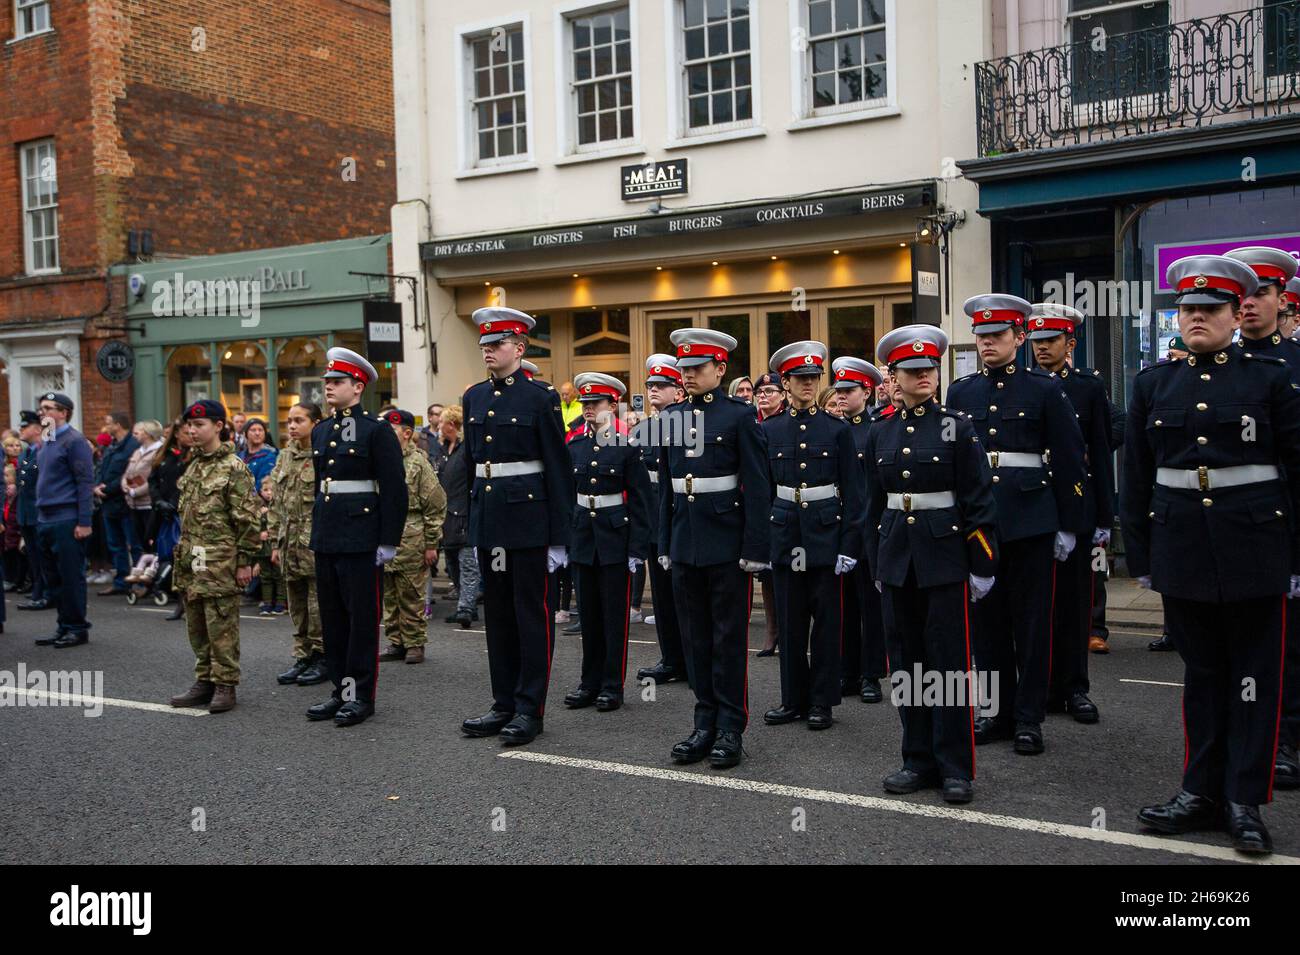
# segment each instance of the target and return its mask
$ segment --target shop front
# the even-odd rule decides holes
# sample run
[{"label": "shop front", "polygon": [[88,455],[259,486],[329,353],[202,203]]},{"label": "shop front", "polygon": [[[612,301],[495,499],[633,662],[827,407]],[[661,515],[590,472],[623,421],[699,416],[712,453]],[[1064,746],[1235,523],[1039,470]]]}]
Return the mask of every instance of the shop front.
[{"label": "shop front", "polygon": [[[135,417],[171,421],[190,403],[201,398],[218,398],[232,415],[264,418],[278,444],[291,405],[303,400],[325,406],[321,377],[328,349],[337,345],[367,353],[364,302],[388,299],[388,235],[267,250],[119,267],[114,275],[128,287],[127,323],[135,356]],[[395,397],[393,363],[376,361],[380,381],[365,392],[364,405],[374,411]]]},{"label": "shop front", "polygon": [[[920,222],[935,212],[933,183],[910,184],[788,200],[610,222],[587,223],[533,232],[437,239],[421,247],[429,276],[449,297],[456,315],[467,324],[474,308],[503,303],[537,318],[528,355],[547,380],[559,384],[591,370],[614,375],[636,392],[646,356],[654,352],[672,352],[669,336],[674,329],[691,325],[715,328],[739,340],[728,369],[728,378],[762,374],[771,353],[789,342],[810,338],[827,342],[833,355],[873,356],[877,339],[895,326],[929,318],[928,302],[919,317],[914,302],[914,247]],[[478,379],[482,362],[469,351],[455,361],[465,380],[450,382],[456,390]]]}]

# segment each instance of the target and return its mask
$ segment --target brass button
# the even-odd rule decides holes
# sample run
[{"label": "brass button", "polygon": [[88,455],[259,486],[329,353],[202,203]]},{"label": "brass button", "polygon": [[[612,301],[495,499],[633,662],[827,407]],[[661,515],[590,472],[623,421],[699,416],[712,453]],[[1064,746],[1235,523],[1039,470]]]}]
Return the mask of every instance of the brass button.
[{"label": "brass button", "polygon": [[1018,413],[1018,417],[1023,418],[1025,417],[1025,413],[1023,411]]},{"label": "brass button", "polygon": [[494,410],[489,410],[487,414],[488,417],[492,417],[495,414]]},{"label": "brass button", "polygon": [[484,490],[489,493],[492,489],[491,485],[486,485]]},{"label": "brass button", "polygon": [[807,462],[800,462],[799,466],[801,470],[802,469],[806,469],[807,464],[805,463]]},{"label": "brass button", "polygon": [[807,502],[801,502],[801,507],[805,509],[809,506]]},{"label": "brass button", "polygon": [[954,532],[960,531],[959,530],[959,526],[957,525],[952,525],[951,527]]},{"label": "brass button", "polygon": [[990,436],[994,436],[998,433],[996,428],[990,428],[989,431]]},{"label": "brass button", "polygon": [[806,449],[807,446],[806,443],[800,443],[799,447],[801,448],[799,449]]},{"label": "brass button", "polygon": [[993,484],[994,482],[995,484],[1000,482],[1000,478],[997,474],[992,477]]},{"label": "brass button", "polygon": [[902,449],[902,454],[906,455],[911,453],[911,449],[906,447]]},{"label": "brass button", "polygon": [[904,470],[902,473],[902,477],[905,479],[909,479],[912,473],[908,470]]},{"label": "brass button", "polygon": [[998,406],[996,405],[990,405],[989,407],[989,411],[994,412],[998,411]]},{"label": "brass button", "polygon": [[914,516],[909,515],[906,519],[907,524],[915,524],[916,520]]},{"label": "brass button", "polygon": [[326,464],[331,466],[335,463],[334,459],[329,459]]},{"label": "brass button", "polygon": [[594,510],[590,511],[589,512],[589,516],[593,518],[596,517],[596,513]]},{"label": "brass button", "polygon": [[1212,376],[1208,373],[1204,373],[1199,377],[1204,381],[1210,381]]},{"label": "brass button", "polygon": [[336,442],[332,440],[328,443],[330,447],[336,447]]},{"label": "brass button", "polygon": [[340,429],[340,425],[336,423],[332,426],[334,430],[338,430]]},{"label": "brass button", "polygon": [[1156,419],[1155,424],[1158,427],[1163,425],[1163,421],[1160,419]]},{"label": "brass button", "polygon": [[695,499],[694,495],[688,495],[687,498],[688,502],[694,502]]},{"label": "brass button", "polygon": [[534,496],[531,492],[528,496],[528,497],[530,500],[534,499]]},{"label": "brass button", "polygon": [[997,382],[996,386],[998,389],[1002,389],[1004,387],[1004,383],[1002,382]]},{"label": "brass button", "polygon": [[1197,441],[1198,445],[1205,445],[1208,443],[1208,439],[1203,436],[1198,436]]},{"label": "brass button", "polygon": [[594,485],[597,484],[597,478],[594,477],[590,479],[590,483]]},{"label": "brass button", "polygon": [[517,418],[513,417],[511,419],[512,424],[513,423],[517,423]]},{"label": "brass button", "polygon": [[1208,409],[1208,405],[1206,403],[1202,402],[1196,405],[1196,410],[1204,412]]},{"label": "brass button", "polygon": [[1202,500],[1203,506],[1208,507],[1212,506],[1213,501],[1209,497]]},{"label": "brass button", "polygon": [[1151,510],[1148,514],[1149,519],[1150,518],[1154,518],[1155,516],[1155,512]]},{"label": "brass button", "polygon": [[915,427],[910,425],[906,427],[906,432],[910,434],[915,432]]},{"label": "brass button", "polygon": [[355,452],[355,448],[349,448],[348,451],[349,454],[354,454]]},{"label": "brass button", "polygon": [[806,424],[800,424],[800,429],[801,431],[806,430]]},{"label": "brass button", "polygon": [[325,495],[324,500],[327,502],[331,499],[329,494]]},{"label": "brass button", "polygon": [[364,507],[363,510],[364,513],[369,513],[370,510],[369,507]]},{"label": "brass button", "polygon": [[493,439],[492,435],[488,435],[484,438],[486,442],[490,443]]}]

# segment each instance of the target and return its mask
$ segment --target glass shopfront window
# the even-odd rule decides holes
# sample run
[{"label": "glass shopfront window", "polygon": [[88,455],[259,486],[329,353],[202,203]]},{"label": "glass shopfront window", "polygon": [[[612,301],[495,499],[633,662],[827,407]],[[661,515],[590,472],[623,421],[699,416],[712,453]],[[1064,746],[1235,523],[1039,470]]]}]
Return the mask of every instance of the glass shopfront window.
[{"label": "glass shopfront window", "polygon": [[324,414],[326,410],[322,374],[325,367],[325,356],[327,349],[322,338],[296,338],[274,342],[278,350],[276,412],[280,433],[284,433],[289,409],[295,404],[300,402],[316,404]]},{"label": "glass shopfront window", "polygon": [[221,357],[219,377],[221,394],[220,399],[232,416],[242,413],[248,418],[257,418],[267,421],[272,408],[268,398],[266,359],[263,343],[253,340],[219,343]]},{"label": "glass shopfront window", "polygon": [[167,416],[169,420],[179,416],[183,409],[195,401],[211,397],[211,363],[208,349],[197,345],[184,345],[176,348],[169,357],[167,375]]}]

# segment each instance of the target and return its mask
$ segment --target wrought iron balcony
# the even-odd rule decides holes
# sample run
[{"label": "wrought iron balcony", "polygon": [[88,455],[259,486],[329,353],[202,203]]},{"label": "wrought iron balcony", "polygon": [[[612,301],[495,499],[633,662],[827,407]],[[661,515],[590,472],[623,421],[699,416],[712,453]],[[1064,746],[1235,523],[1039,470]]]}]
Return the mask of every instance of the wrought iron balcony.
[{"label": "wrought iron balcony", "polygon": [[976,66],[977,116],[980,157],[989,157],[1253,119],[1257,120],[1300,111],[1300,0],[1288,0],[1248,10],[1105,37],[1088,36],[1071,43],[981,62]]}]

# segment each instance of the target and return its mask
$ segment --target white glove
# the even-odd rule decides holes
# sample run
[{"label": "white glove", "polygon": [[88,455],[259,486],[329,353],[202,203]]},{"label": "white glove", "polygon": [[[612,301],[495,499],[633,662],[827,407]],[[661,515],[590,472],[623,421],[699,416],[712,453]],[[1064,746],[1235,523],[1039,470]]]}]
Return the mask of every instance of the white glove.
[{"label": "white glove", "polygon": [[657,558],[659,564],[663,570],[667,571],[671,569],[671,558],[667,555],[662,555]]},{"label": "white glove", "polygon": [[739,562],[741,569],[748,573],[755,573],[771,569],[771,564],[754,561],[746,560],[742,558]]},{"label": "white glove", "polygon": [[375,566],[382,566],[388,563],[394,559],[396,554],[397,548],[389,545],[378,545],[376,553],[375,562]]},{"label": "white glove", "polygon": [[1111,537],[1111,529],[1099,527],[1095,529],[1092,542],[1094,546],[1099,545],[1106,547],[1110,545]]},{"label": "white glove", "polygon": [[857,566],[857,560],[841,554],[837,556],[835,567],[835,575],[841,575],[851,572]]},{"label": "white glove", "polygon": [[1288,598],[1293,598],[1300,597],[1300,576],[1292,575],[1290,578],[1290,588],[1288,594]]},{"label": "white glove", "polygon": [[995,583],[995,577],[982,577],[972,574],[969,575],[970,597],[972,603],[977,602],[988,594],[992,589]]},{"label": "white glove", "polygon": [[643,559],[633,557],[629,557],[628,562],[628,568],[630,573],[635,574],[639,568],[644,563]]},{"label": "white glove", "polygon": [[1055,536],[1054,545],[1054,555],[1056,560],[1062,562],[1067,560],[1076,545],[1076,536],[1072,533],[1064,531],[1058,531]]},{"label": "white glove", "polygon": [[883,585],[881,581],[878,580],[874,581],[875,587],[879,593],[883,594]]},{"label": "white glove", "polygon": [[547,553],[547,567],[548,573],[553,573],[559,569],[568,565],[568,561],[567,548],[563,546],[548,546]]},{"label": "white glove", "polygon": [[1139,588],[1150,590],[1152,587],[1152,579],[1150,575],[1142,575],[1136,578]]}]

